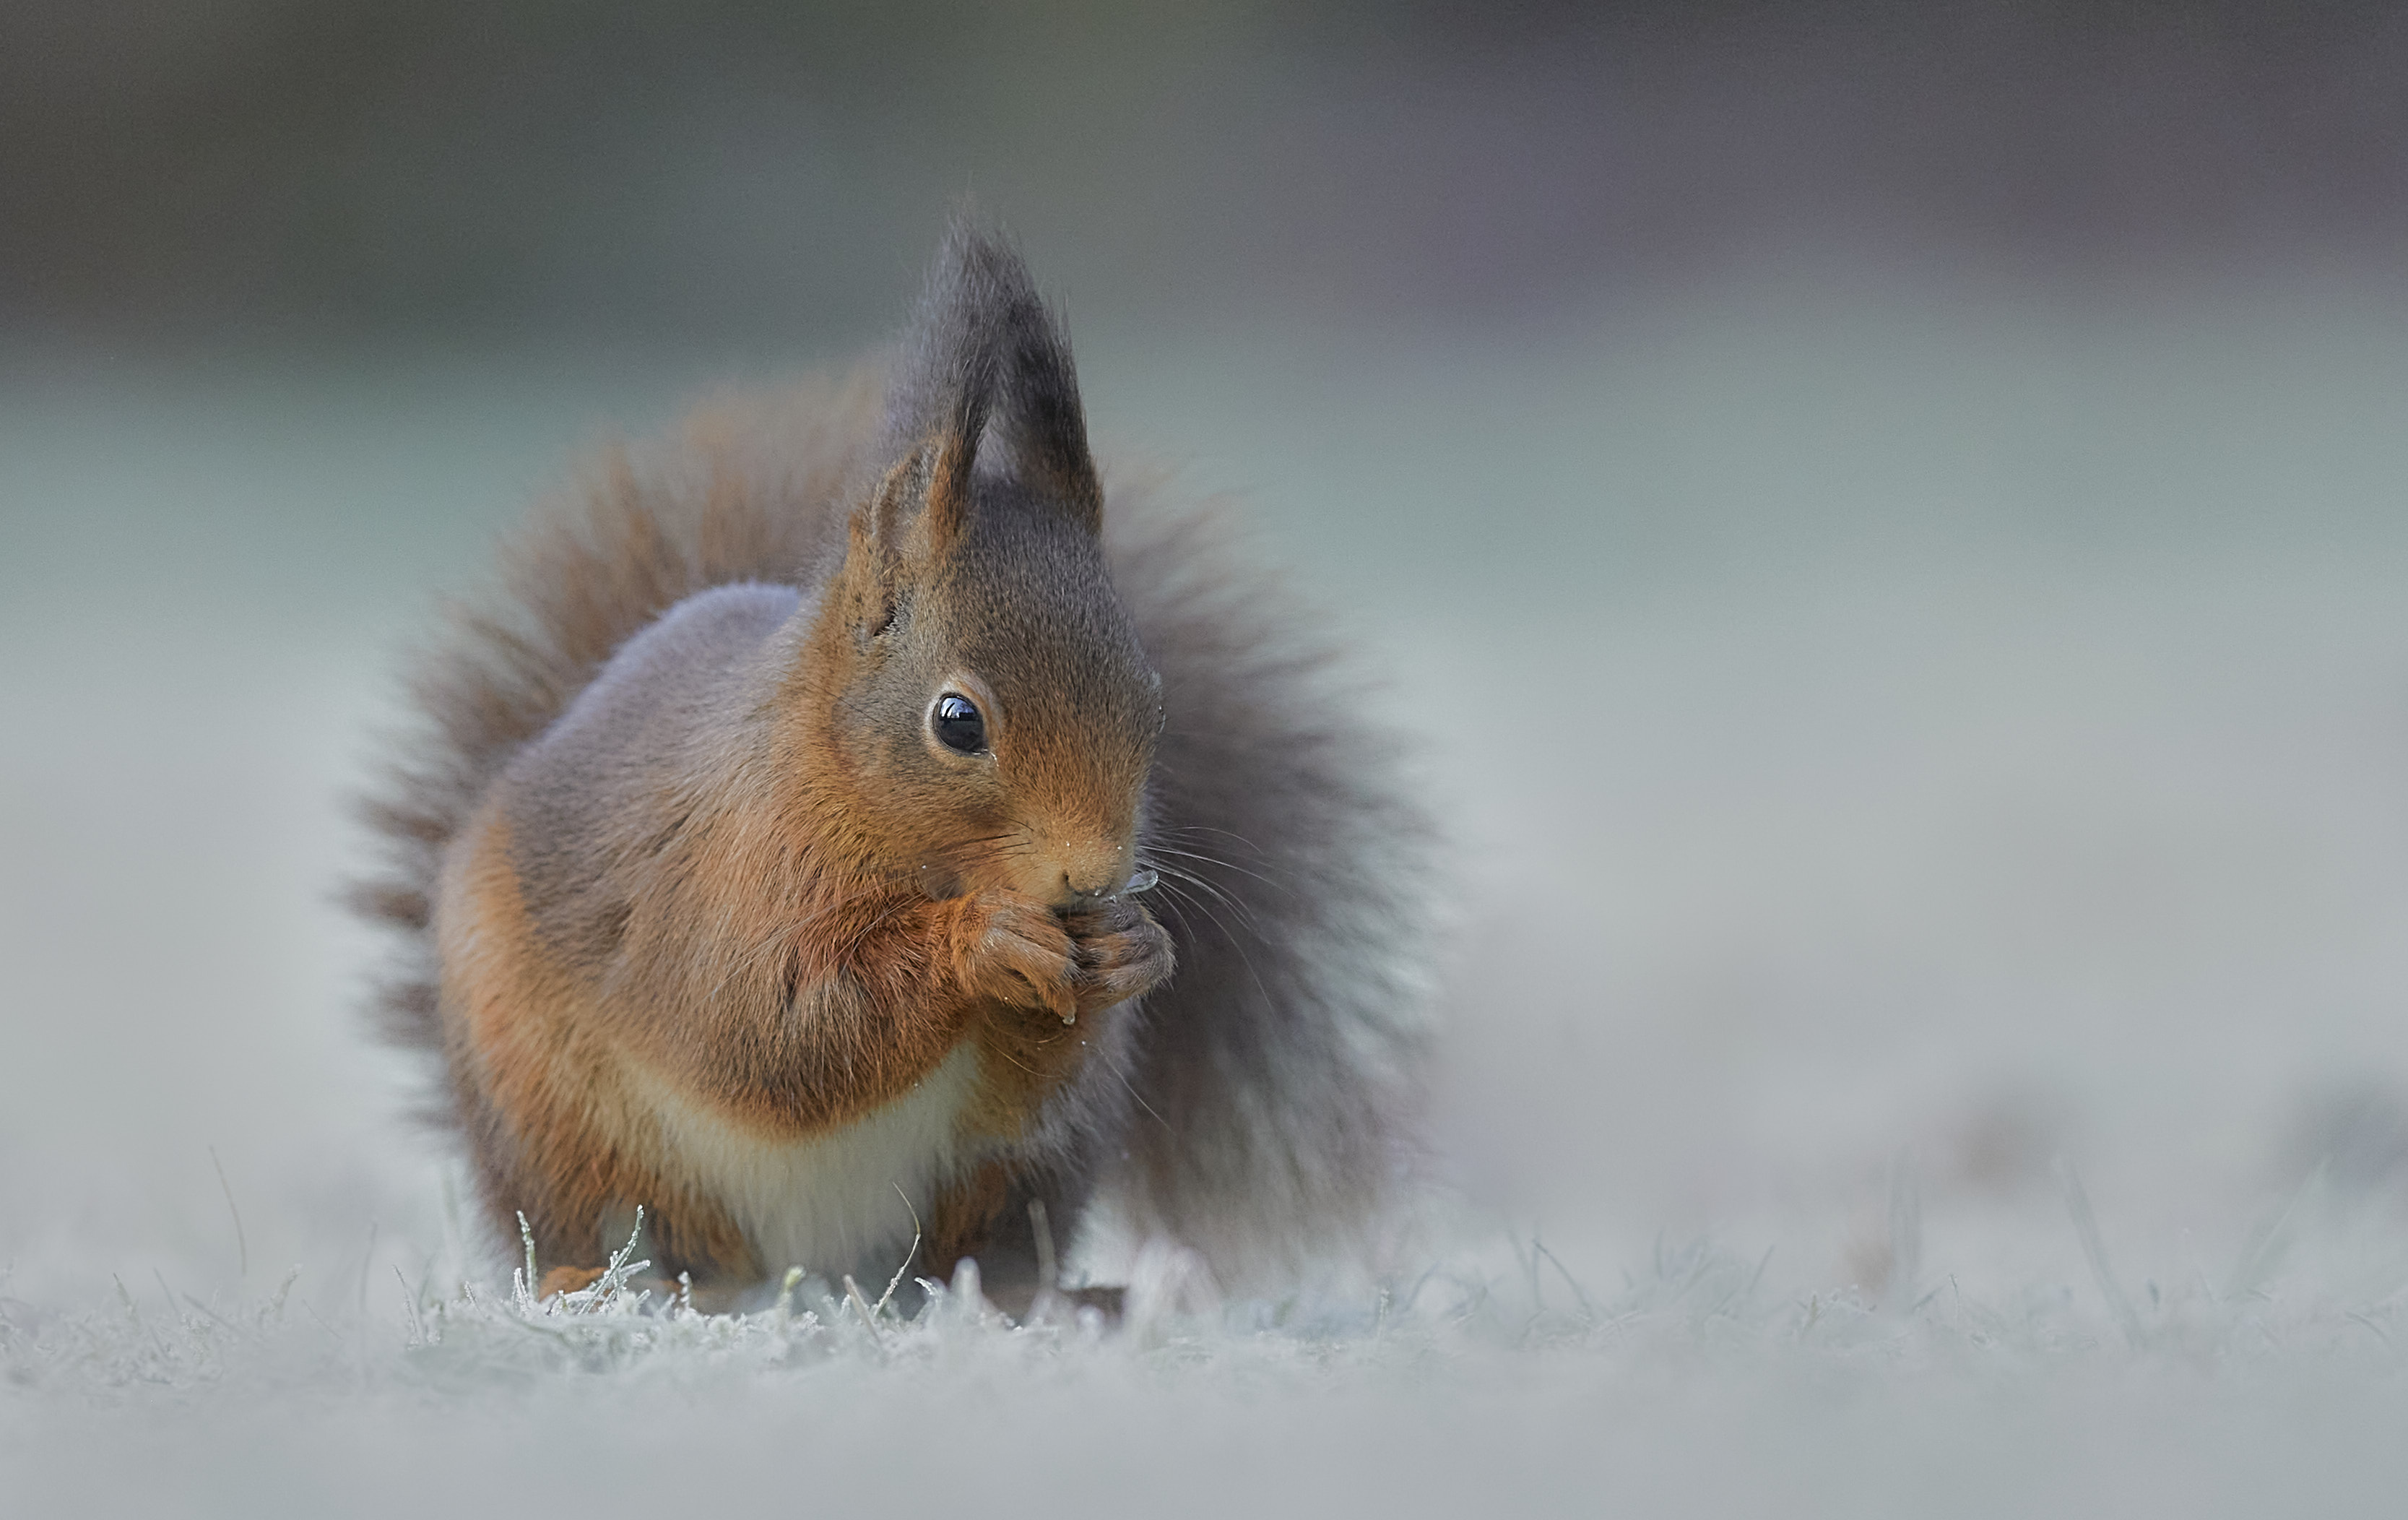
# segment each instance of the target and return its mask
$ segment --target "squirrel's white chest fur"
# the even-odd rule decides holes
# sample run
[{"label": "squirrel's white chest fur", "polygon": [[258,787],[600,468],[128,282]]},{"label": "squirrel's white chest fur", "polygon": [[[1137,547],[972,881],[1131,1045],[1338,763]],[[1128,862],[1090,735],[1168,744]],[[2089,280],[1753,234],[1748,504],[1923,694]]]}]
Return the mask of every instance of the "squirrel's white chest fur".
[{"label": "squirrel's white chest fur", "polygon": [[882,1276],[900,1265],[914,1238],[914,1211],[925,1221],[936,1191],[956,1169],[966,1151],[959,1139],[959,1119],[977,1090],[980,1060],[968,1044],[958,1047],[905,1096],[837,1130],[803,1140],[770,1141],[733,1125],[658,1080],[636,1073],[637,1097],[657,1124],[674,1179],[723,1206],[752,1245],[771,1282],[792,1265],[847,1263]]}]

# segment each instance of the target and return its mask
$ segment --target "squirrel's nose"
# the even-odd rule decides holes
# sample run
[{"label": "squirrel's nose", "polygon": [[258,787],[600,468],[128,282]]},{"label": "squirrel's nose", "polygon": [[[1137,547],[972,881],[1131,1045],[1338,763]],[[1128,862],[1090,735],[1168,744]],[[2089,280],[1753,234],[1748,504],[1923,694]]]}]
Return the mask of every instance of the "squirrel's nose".
[{"label": "squirrel's nose", "polygon": [[1064,905],[1102,897],[1118,891],[1128,876],[1129,847],[1100,840],[1063,853],[1058,892]]}]

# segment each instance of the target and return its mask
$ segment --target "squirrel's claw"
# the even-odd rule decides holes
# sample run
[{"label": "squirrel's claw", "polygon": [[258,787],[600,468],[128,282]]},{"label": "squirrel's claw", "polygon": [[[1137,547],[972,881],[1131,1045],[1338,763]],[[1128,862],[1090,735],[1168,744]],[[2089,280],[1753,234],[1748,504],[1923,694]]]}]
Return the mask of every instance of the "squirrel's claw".
[{"label": "squirrel's claw", "polygon": [[1176,959],[1169,935],[1140,907],[1124,897],[1092,910],[1070,915],[1067,925],[1075,942],[1080,972],[1080,1008],[1091,1010],[1112,1006],[1141,995],[1169,978]]}]

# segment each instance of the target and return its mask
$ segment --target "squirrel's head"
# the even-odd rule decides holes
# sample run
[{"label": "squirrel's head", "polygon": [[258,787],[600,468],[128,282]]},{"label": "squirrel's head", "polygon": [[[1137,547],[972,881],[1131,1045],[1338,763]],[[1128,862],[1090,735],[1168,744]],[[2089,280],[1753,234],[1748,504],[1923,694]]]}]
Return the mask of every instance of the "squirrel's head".
[{"label": "squirrel's head", "polygon": [[887,468],[853,511],[843,563],[827,581],[804,656],[821,739],[809,745],[827,765],[842,817],[818,821],[849,835],[855,849],[887,868],[913,871],[935,896],[994,886],[1065,908],[1124,891],[1135,872],[1139,806],[1163,718],[1159,685],[1109,578],[1100,539],[1103,497],[1089,451],[1070,354],[1019,259],[996,239],[957,227],[937,269],[891,394]]}]

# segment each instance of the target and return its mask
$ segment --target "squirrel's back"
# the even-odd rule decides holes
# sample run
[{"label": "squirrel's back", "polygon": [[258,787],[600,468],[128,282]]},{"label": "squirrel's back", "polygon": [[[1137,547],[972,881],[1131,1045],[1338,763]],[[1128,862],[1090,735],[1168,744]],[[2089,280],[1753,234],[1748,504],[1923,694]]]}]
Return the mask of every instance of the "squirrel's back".
[{"label": "squirrel's back", "polygon": [[[1150,903],[1176,945],[1177,974],[1144,998],[1125,1080],[1132,1100],[1124,1133],[1097,1151],[1096,1186],[1135,1232],[1167,1234],[1201,1252],[1225,1283],[1238,1283],[1355,1235],[1370,1223],[1405,1158],[1421,1040],[1417,1016],[1420,911],[1429,827],[1397,782],[1393,744],[1370,726],[1309,620],[1243,553],[1226,512],[1108,483],[1104,544],[1111,575],[1161,682],[1166,722],[1148,784],[1143,852],[1163,878]],[[695,592],[744,581],[812,591],[841,550],[848,509],[881,440],[880,377],[705,407],[674,437],[647,449],[605,451],[571,494],[545,505],[505,546],[499,583],[456,609],[410,684],[420,724],[366,810],[385,848],[383,869],[353,894],[361,912],[398,932],[399,952],[380,990],[387,1037],[441,1058],[445,1044],[432,925],[442,860],[516,754],[553,726],[626,641]],[[475,1097],[453,1052],[441,1119],[473,1126]]]}]

